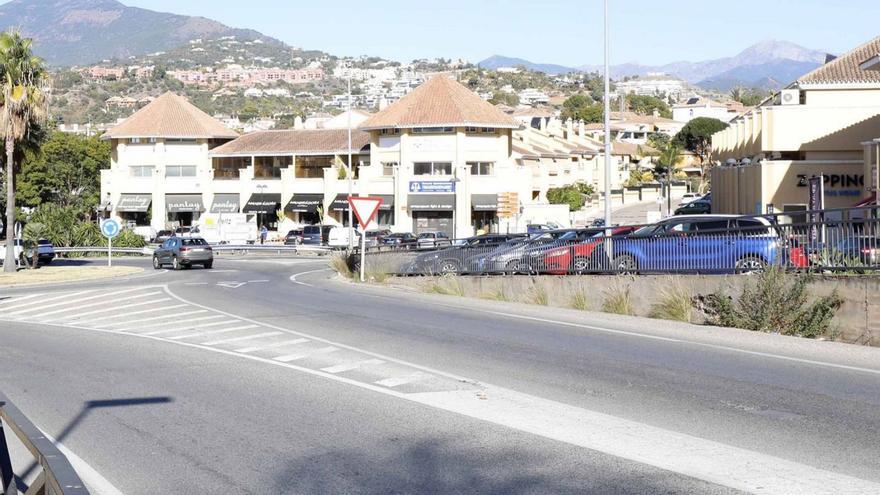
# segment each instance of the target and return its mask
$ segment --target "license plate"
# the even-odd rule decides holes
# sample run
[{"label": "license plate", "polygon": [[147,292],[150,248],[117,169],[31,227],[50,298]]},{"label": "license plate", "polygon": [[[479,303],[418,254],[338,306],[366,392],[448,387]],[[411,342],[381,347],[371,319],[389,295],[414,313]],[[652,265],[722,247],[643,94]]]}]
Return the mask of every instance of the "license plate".
[{"label": "license plate", "polygon": [[204,252],[204,249],[200,248],[195,248],[197,249],[193,249],[192,251],[197,253]]}]

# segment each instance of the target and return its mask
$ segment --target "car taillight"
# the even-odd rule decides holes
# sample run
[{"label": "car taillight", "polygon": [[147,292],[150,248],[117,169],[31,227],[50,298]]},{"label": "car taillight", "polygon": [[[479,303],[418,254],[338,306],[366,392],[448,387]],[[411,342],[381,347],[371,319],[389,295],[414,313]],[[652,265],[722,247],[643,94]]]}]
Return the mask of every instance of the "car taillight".
[{"label": "car taillight", "polygon": [[188,252],[191,249],[187,247],[182,247],[178,250],[182,253]]}]

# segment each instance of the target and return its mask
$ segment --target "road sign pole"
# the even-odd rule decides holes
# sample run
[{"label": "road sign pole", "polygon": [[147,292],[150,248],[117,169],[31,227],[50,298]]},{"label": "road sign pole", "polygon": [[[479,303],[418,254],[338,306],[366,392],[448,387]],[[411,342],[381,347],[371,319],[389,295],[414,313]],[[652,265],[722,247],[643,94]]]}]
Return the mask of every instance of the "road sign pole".
[{"label": "road sign pole", "polygon": [[366,228],[362,229],[361,242],[361,251],[360,255],[361,259],[360,264],[360,281],[365,283],[365,263],[366,241]]},{"label": "road sign pole", "polygon": [[108,267],[112,267],[112,237],[108,239]]}]

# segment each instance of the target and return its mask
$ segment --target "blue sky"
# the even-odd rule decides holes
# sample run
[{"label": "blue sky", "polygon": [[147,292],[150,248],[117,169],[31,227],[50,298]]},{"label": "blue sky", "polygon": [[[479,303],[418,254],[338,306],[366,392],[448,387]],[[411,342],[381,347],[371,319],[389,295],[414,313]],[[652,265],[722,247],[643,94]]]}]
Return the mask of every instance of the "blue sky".
[{"label": "blue sky", "polygon": [[[232,26],[252,28],[296,46],[319,49],[338,55],[376,55],[403,61],[425,57],[464,58],[476,62],[494,53],[569,66],[602,63],[602,0],[446,0],[442,2],[387,0],[377,1],[357,0],[122,0],[125,4],[157,10],[209,17]],[[612,0],[613,63],[632,62],[659,64],[680,60],[696,61],[733,55],[755,42],[770,38],[795,42],[806,47],[840,53],[880,34],[880,0],[666,0]]]}]

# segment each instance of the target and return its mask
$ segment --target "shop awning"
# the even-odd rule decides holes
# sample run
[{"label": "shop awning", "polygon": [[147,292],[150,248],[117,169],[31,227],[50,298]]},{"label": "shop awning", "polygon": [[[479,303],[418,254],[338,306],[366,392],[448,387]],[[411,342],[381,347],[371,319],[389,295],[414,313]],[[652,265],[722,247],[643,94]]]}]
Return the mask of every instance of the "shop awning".
[{"label": "shop awning", "polygon": [[382,198],[382,203],[380,206],[380,210],[392,210],[394,207],[394,195],[373,195],[376,197]]},{"label": "shop awning", "polygon": [[204,211],[204,208],[201,194],[170,194],[166,196],[166,210],[171,213],[184,212],[199,212]]},{"label": "shop awning", "polygon": [[122,194],[116,208],[117,212],[146,212],[148,211],[152,201],[152,194]]},{"label": "shop awning", "polygon": [[475,194],[471,196],[472,209],[475,211],[498,211],[498,194]]},{"label": "shop awning", "polygon": [[234,194],[215,194],[213,203],[211,209],[211,213],[240,213],[240,195],[236,193]]},{"label": "shop awning", "polygon": [[266,214],[276,212],[280,206],[281,198],[281,193],[258,193],[251,196],[243,209],[243,213],[262,213]]},{"label": "shop awning", "polygon": [[455,207],[455,194],[409,194],[408,201],[411,211],[453,211]]},{"label": "shop awning", "polygon": [[316,213],[318,208],[323,206],[323,194],[295,194],[285,208],[285,212]]},{"label": "shop awning", "polygon": [[343,194],[338,194],[333,201],[330,206],[330,211],[348,211],[349,209],[348,194],[347,193]]}]

